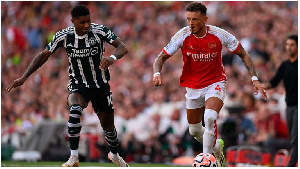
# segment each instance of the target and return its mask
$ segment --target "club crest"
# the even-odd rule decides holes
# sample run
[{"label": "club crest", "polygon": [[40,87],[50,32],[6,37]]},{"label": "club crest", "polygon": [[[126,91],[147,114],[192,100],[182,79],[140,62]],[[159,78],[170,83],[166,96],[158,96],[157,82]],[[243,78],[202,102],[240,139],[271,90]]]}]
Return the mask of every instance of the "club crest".
[{"label": "club crest", "polygon": [[216,47],[216,43],[214,42],[209,42],[208,45],[209,48],[212,49]]},{"label": "club crest", "polygon": [[91,46],[96,44],[97,42],[95,38],[93,37],[89,39],[88,42]]}]

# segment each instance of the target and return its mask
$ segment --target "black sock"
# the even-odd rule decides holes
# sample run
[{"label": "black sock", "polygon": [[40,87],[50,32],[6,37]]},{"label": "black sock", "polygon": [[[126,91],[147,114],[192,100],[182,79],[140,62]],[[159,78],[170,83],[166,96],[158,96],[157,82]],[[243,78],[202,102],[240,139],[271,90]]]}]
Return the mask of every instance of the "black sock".
[{"label": "black sock", "polygon": [[109,146],[110,150],[113,154],[117,154],[118,152],[118,143],[117,132],[115,128],[111,131],[105,131],[104,129],[105,137],[105,138]]},{"label": "black sock", "polygon": [[81,112],[82,114],[82,109],[80,105],[79,104],[75,104],[70,107],[70,114],[68,124],[68,132],[70,148],[72,150],[77,150],[79,145],[80,134],[81,128],[82,127],[80,122]]}]

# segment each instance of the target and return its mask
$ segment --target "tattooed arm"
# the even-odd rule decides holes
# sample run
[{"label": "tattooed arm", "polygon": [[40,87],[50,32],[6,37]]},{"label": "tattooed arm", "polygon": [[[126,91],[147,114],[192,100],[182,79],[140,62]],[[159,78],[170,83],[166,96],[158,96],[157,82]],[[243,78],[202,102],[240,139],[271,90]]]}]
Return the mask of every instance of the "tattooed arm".
[{"label": "tattooed arm", "polygon": [[[122,58],[122,57],[128,53],[128,50],[126,46],[122,40],[118,37],[119,38],[115,39],[111,45],[115,47],[116,49],[113,55],[115,56],[117,60]],[[108,68],[108,67],[112,65],[115,61],[112,57],[106,57],[102,59],[100,64],[99,68],[106,71]]]},{"label": "tattooed arm", "polygon": [[250,56],[244,49],[241,45],[239,49],[236,53],[242,60],[244,64],[248,70],[249,73],[251,77],[253,76],[257,76],[256,73],[254,65],[252,60]]},{"label": "tattooed arm", "polygon": [[160,74],[160,72],[162,69],[162,67],[164,63],[169,57],[163,52],[161,52],[155,60],[153,66],[154,75],[153,78],[153,84],[156,86],[161,86],[165,84],[162,82],[162,78]]},{"label": "tattooed arm", "polygon": [[[240,47],[236,53],[242,60],[242,61],[247,69],[251,77],[256,76],[257,76],[256,73],[254,65],[252,60],[250,56],[244,49],[241,45]],[[257,94],[259,89],[261,94],[264,99],[267,99],[267,96],[265,91],[263,87],[258,80],[253,80],[253,84],[255,92],[255,94]]]}]

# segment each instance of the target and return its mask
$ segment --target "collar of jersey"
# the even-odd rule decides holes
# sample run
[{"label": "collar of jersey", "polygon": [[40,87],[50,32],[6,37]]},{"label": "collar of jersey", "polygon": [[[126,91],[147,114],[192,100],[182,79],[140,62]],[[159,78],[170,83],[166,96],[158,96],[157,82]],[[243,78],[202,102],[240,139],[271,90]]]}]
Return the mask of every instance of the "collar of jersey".
[{"label": "collar of jersey", "polygon": [[83,36],[76,35],[78,34],[76,32],[74,28],[75,36],[75,38],[80,39],[88,38],[88,34],[84,34]]},{"label": "collar of jersey", "polygon": [[207,25],[205,25],[206,31],[204,35],[202,37],[198,37],[193,34],[194,37],[199,38],[204,38],[206,35],[208,31],[208,29]]}]

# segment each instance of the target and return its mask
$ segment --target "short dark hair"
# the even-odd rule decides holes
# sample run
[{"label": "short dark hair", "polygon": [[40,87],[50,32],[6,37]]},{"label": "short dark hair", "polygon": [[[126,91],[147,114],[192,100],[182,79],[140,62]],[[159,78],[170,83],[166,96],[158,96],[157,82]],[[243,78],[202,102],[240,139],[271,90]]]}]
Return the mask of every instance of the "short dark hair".
[{"label": "short dark hair", "polygon": [[84,5],[79,5],[75,6],[72,10],[71,13],[72,18],[77,18],[81,16],[85,16],[90,15],[89,9]]},{"label": "short dark hair", "polygon": [[195,12],[199,11],[203,14],[206,15],[207,10],[206,6],[202,3],[198,2],[192,2],[186,6],[186,11],[189,12],[187,11],[191,12]]},{"label": "short dark hair", "polygon": [[295,34],[288,36],[287,39],[288,41],[288,39],[293,40],[297,43],[298,46],[298,35],[293,35]]}]

